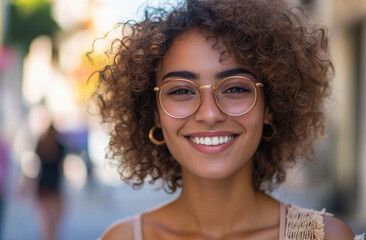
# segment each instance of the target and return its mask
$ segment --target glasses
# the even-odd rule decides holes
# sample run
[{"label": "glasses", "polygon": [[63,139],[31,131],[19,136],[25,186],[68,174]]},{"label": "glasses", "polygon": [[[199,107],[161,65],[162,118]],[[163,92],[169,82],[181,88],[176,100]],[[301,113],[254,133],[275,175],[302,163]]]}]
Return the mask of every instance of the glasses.
[{"label": "glasses", "polygon": [[263,83],[256,83],[252,80],[243,76],[233,76],[222,79],[216,86],[210,85],[204,85],[198,86],[193,81],[185,79],[177,79],[169,80],[159,87],[155,87],[153,91],[158,92],[158,100],[161,107],[166,114],[174,118],[185,118],[195,113],[202,103],[202,96],[201,89],[211,88],[214,89],[215,95],[215,102],[219,109],[226,114],[232,116],[241,116],[250,112],[254,107],[257,101],[258,95],[257,87],[263,87]]}]

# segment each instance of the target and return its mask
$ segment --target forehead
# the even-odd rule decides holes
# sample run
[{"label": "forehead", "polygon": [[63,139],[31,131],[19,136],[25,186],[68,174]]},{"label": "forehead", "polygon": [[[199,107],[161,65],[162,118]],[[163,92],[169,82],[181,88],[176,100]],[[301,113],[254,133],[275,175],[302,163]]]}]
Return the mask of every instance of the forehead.
[{"label": "forehead", "polygon": [[173,43],[164,56],[161,64],[160,71],[157,72],[157,78],[158,80],[164,75],[171,71],[189,71],[201,75],[215,74],[219,71],[229,68],[240,67],[239,65],[227,48],[222,40],[209,34],[206,34],[201,31],[195,29],[183,33],[174,39]]}]

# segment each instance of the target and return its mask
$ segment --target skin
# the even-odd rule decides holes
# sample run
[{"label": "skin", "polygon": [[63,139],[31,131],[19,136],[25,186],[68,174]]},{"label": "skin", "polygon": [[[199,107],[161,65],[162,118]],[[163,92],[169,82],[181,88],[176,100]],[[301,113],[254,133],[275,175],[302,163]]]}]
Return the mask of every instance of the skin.
[{"label": "skin", "polygon": [[[258,147],[261,137],[263,122],[270,123],[269,114],[265,114],[263,89],[259,88],[259,96],[256,106],[248,114],[237,117],[228,116],[217,107],[212,89],[203,89],[203,101],[197,112],[188,118],[180,119],[173,118],[164,113],[160,107],[158,109],[159,115],[156,121],[156,125],[162,128],[166,143],[171,153],[174,157],[183,167],[183,175],[193,175],[200,178],[208,180],[221,180],[230,177],[240,170],[245,170],[248,175],[251,170],[249,162]],[[220,61],[220,51],[212,48],[215,41],[212,39],[208,41],[201,33],[195,31],[180,36],[165,55],[162,65],[162,70],[157,73],[157,85],[159,86],[167,81],[181,76],[180,71],[192,73],[196,75],[196,79],[190,78],[199,85],[204,85],[208,84],[215,85],[222,79],[216,78],[216,74],[228,72],[233,69],[245,69],[245,67],[240,65],[231,57]],[[230,148],[225,151],[213,154],[202,153],[193,148],[187,137],[192,136],[204,137],[214,135],[232,135],[236,135]],[[254,75],[246,74],[239,74],[250,78],[255,81]],[[170,76],[163,79],[164,76]]]},{"label": "skin", "polygon": [[[261,140],[263,124],[271,123],[272,115],[265,106],[263,89],[259,88],[257,105],[246,115],[234,117],[227,115],[220,110],[215,103],[213,91],[209,89],[202,89],[203,99],[202,104],[194,114],[184,119],[176,119],[169,116],[159,107],[156,116],[156,125],[162,128],[165,141],[173,156],[182,165],[182,175],[184,184],[180,196],[175,200],[157,209],[143,214],[142,219],[144,240],[165,239],[179,240],[184,239],[198,240],[203,239],[224,239],[277,240],[279,233],[279,202],[265,194],[254,189],[252,181],[252,158]],[[195,77],[191,79],[199,85],[206,84],[216,85],[220,78],[215,77],[220,73],[227,72],[233,69],[247,69],[244,64],[238,64],[232,56],[220,60],[220,51],[226,47],[219,41],[219,49],[213,49],[214,40],[208,40],[199,30],[192,30],[177,37],[163,59],[161,71],[157,72],[157,86],[170,79],[181,76],[175,72],[191,72]],[[188,136],[211,136],[213,135],[234,135],[235,137],[228,147],[212,154],[209,147],[199,150],[189,140]],[[325,217],[327,239],[353,239],[352,231],[342,222],[332,217]],[[133,239],[131,222],[125,221],[114,224],[104,235],[102,239],[118,239],[122,236],[126,239]],[[253,75],[245,73],[240,75],[248,77],[257,82]]]}]

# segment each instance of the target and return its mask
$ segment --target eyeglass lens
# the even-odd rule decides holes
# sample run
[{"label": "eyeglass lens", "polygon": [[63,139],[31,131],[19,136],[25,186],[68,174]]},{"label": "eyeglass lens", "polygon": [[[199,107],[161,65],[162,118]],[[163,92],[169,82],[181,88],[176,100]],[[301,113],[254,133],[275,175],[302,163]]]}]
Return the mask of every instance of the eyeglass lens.
[{"label": "eyeglass lens", "polygon": [[[245,78],[227,78],[219,83],[216,89],[216,102],[219,108],[228,115],[238,116],[246,113],[252,109],[256,100],[256,88],[253,82]],[[170,80],[161,88],[159,97],[162,108],[172,117],[181,118],[187,117],[195,112],[198,108],[201,102],[200,90],[194,83],[188,80]]]}]

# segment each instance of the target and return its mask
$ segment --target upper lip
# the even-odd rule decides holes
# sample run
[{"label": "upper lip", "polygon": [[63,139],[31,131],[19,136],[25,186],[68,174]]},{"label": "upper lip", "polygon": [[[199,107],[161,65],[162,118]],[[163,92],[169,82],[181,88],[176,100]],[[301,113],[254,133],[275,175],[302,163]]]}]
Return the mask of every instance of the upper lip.
[{"label": "upper lip", "polygon": [[223,136],[227,136],[238,135],[238,134],[231,131],[207,131],[203,132],[197,132],[184,135],[187,137],[213,137],[217,136],[218,137]]}]

